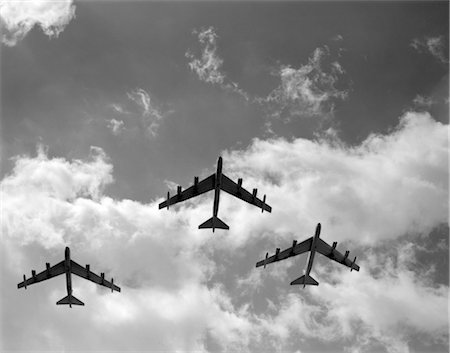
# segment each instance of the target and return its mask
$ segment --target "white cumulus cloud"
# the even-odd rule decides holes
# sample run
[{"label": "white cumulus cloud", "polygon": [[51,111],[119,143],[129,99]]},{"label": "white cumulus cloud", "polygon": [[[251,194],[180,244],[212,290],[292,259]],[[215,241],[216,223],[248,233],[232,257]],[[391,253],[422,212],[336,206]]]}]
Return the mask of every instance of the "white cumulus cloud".
[{"label": "white cumulus cloud", "polygon": [[22,1],[6,0],[0,3],[0,16],[2,27],[2,42],[8,46],[12,46],[16,45],[18,41],[22,40],[34,26],[39,26],[48,37],[57,37],[75,16],[75,7],[72,0],[26,0]]},{"label": "white cumulus cloud", "polygon": [[[166,210],[158,210],[158,199],[145,204],[129,200],[117,200],[105,195],[105,187],[113,181],[113,166],[101,149],[93,148],[91,157],[86,160],[51,159],[41,148],[36,157],[18,156],[12,171],[1,181],[2,217],[1,267],[2,275],[3,329],[2,350],[74,350],[259,351],[263,350],[302,351],[308,339],[319,340],[344,350],[369,351],[374,343],[391,351],[407,351],[412,334],[418,335],[431,344],[443,343],[448,326],[447,311],[438,309],[446,305],[447,286],[434,284],[427,275],[432,271],[420,267],[411,247],[415,236],[427,237],[432,228],[448,220],[448,126],[435,121],[426,113],[410,112],[401,117],[399,125],[387,134],[369,136],[361,145],[350,147],[339,141],[297,139],[288,141],[282,139],[256,140],[245,150],[224,152],[224,173],[233,178],[244,177],[244,188],[258,187],[273,208],[273,214],[262,214],[254,207],[222,194],[219,215],[231,228],[225,232],[199,231],[196,226],[211,216],[212,195],[208,195]],[[311,235],[317,222],[322,222],[322,238],[327,242],[338,241],[358,257],[361,271],[351,273],[317,255],[311,275],[320,282],[319,287],[303,289],[289,286],[290,274],[274,275],[283,272],[295,273],[299,258],[271,265],[264,271],[253,266],[269,248],[291,246],[293,237],[299,240]],[[74,295],[86,303],[85,307],[70,310],[54,304],[65,295],[64,277],[32,286],[26,291],[18,291],[16,285],[30,269],[43,270],[45,262],[61,261],[65,245],[70,246],[73,259],[81,264],[90,263],[92,270],[106,272],[122,289],[121,293],[111,293],[79,278],[73,278]]]}]

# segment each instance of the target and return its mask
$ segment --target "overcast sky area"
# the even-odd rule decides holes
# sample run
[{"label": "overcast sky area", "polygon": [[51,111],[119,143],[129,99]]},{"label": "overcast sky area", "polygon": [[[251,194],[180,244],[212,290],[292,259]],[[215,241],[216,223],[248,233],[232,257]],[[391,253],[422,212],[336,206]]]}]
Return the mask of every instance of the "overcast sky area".
[{"label": "overcast sky area", "polygon": [[[1,302],[0,351],[15,351],[314,352],[449,352],[449,158],[448,152],[449,124],[449,2],[426,1],[402,2],[240,2],[60,1],[1,1],[1,237],[0,250]],[[190,186],[195,176],[202,178],[214,172],[219,155],[223,157],[223,172],[234,180],[242,176],[246,189],[258,188],[258,195],[266,194],[273,213],[267,213],[222,192],[219,217],[231,227],[229,231],[197,228],[212,215],[213,192],[164,210],[157,209],[167,192]],[[266,255],[312,236],[317,222],[322,224],[321,239],[358,258],[359,273],[317,254],[311,274],[320,286],[289,286],[306,269],[306,254],[268,265],[266,269],[254,267]],[[72,259],[97,273],[104,272],[123,290],[117,294],[73,275],[73,294],[86,306],[56,306],[55,302],[66,296],[65,275],[18,290],[22,277],[63,260],[65,247],[70,246]]]}]

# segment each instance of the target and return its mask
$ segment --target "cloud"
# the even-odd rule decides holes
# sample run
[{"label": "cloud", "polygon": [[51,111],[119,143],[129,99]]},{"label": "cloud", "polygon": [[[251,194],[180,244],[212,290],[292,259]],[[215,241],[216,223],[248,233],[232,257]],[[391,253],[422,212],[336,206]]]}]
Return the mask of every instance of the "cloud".
[{"label": "cloud", "polygon": [[[115,200],[104,193],[113,181],[113,164],[101,149],[95,147],[87,160],[52,159],[41,147],[36,157],[18,156],[12,171],[1,180],[2,216],[1,269],[2,273],[3,327],[2,349],[7,350],[117,350],[214,351],[308,350],[313,339],[343,350],[369,350],[374,343],[391,351],[407,351],[413,335],[442,348],[448,326],[445,307],[448,287],[433,283],[430,268],[422,268],[415,254],[414,239],[428,236],[429,230],[448,219],[448,126],[435,121],[426,113],[410,112],[401,117],[399,125],[384,135],[371,135],[358,146],[347,146],[336,137],[332,139],[256,140],[245,150],[224,152],[224,172],[232,178],[244,177],[244,188],[258,187],[267,194],[274,213],[264,215],[251,206],[225,195],[221,198],[220,216],[232,229],[214,234],[196,229],[198,225],[211,216],[211,194],[166,210],[158,210],[158,199],[145,204],[129,200]],[[269,248],[291,246],[293,237],[299,240],[311,235],[318,220],[322,223],[324,241],[340,241],[339,248],[346,246],[359,257],[360,273],[350,273],[317,255],[312,274],[321,286],[302,290],[288,285],[291,276],[298,276],[298,258],[269,266],[266,271],[254,268],[254,264]],[[15,289],[22,273],[34,268],[41,271],[45,261],[60,261],[66,245],[70,246],[73,259],[81,264],[90,263],[93,270],[105,272],[122,288],[122,292],[113,294],[86,281],[74,277],[74,295],[86,303],[86,307],[67,310],[54,304],[65,295],[64,279],[60,278],[30,287],[26,292]]]},{"label": "cloud", "polygon": [[131,114],[123,108],[124,107],[119,104],[116,104],[114,103],[109,106],[117,113],[122,114]]},{"label": "cloud", "polygon": [[112,131],[113,135],[117,136],[123,131],[124,127],[124,122],[121,120],[117,120],[113,118],[114,119],[107,120],[108,124],[108,128]]},{"label": "cloud", "polygon": [[[282,233],[289,229],[298,229],[300,233],[309,233],[320,220],[338,240],[347,239],[356,233],[358,241],[370,243],[399,236],[409,232],[427,233],[435,225],[448,220],[448,126],[433,120],[428,113],[408,112],[401,117],[399,125],[388,135],[371,134],[360,146],[347,146],[335,137],[331,139],[325,138],[315,141],[296,139],[289,141],[281,138],[268,140],[255,139],[246,151],[233,151],[223,155],[228,170],[244,171],[242,176],[251,185],[259,184],[268,196],[268,203],[278,205],[282,212],[274,212],[271,222],[275,223],[274,233]],[[260,230],[266,220],[258,221],[250,217],[245,223]]]},{"label": "cloud", "polygon": [[198,75],[199,79],[208,83],[215,83],[222,84],[226,76],[220,71],[223,61],[217,54],[217,35],[215,32],[213,26],[198,32],[194,30],[194,34],[198,34],[198,39],[202,47],[201,59],[196,58],[189,50],[185,56],[191,60],[188,64],[192,71],[193,71]]},{"label": "cloud", "polygon": [[133,91],[127,93],[127,97],[138,105],[142,110],[142,115],[143,121],[149,135],[149,136],[154,137],[156,136],[161,122],[164,117],[164,115],[158,108],[152,100],[148,92],[141,88],[138,88]]},{"label": "cloud", "polygon": [[266,108],[271,116],[275,118],[283,118],[289,120],[294,116],[307,117],[329,116],[334,111],[334,103],[339,100],[345,100],[348,95],[348,90],[338,87],[341,85],[340,78],[346,73],[339,62],[327,60],[330,55],[329,47],[325,46],[316,48],[306,64],[297,69],[288,65],[280,67],[277,74],[281,82],[279,86],[275,89],[265,98],[257,98],[256,100]]},{"label": "cloud", "polygon": [[448,38],[447,40],[442,36],[430,37],[425,36],[421,38],[414,38],[410,44],[410,45],[420,53],[425,52],[430,54],[434,57],[439,61],[444,64],[448,63]]},{"label": "cloud", "polygon": [[2,26],[2,41],[5,45],[10,46],[16,45],[18,41],[22,40],[34,26],[40,26],[44,33],[51,38],[58,36],[75,16],[75,5],[72,4],[72,0],[60,0],[56,1],[38,0],[19,1],[7,0],[0,3],[0,18]]},{"label": "cloud", "polygon": [[185,53],[185,56],[191,61],[187,64],[191,70],[196,73],[199,79],[204,82],[218,85],[225,90],[237,93],[247,100],[249,99],[247,93],[242,90],[236,82],[230,81],[222,71],[223,59],[218,55],[217,36],[214,27],[208,27],[210,28],[199,30],[201,31],[194,30],[193,33],[198,35],[198,40],[201,47],[201,54],[200,58],[196,58],[194,54],[190,50]]},{"label": "cloud", "polygon": [[419,94],[413,99],[413,102],[416,106],[420,107],[424,107],[428,108],[432,106],[435,102],[431,97],[423,96]]}]

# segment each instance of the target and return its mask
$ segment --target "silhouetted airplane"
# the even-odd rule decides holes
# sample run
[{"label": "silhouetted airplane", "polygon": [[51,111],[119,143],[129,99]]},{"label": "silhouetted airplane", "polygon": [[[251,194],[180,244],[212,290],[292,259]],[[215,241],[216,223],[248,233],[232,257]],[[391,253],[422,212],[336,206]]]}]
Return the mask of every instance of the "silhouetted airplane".
[{"label": "silhouetted airplane", "polygon": [[65,259],[59,263],[51,267],[49,263],[46,263],[46,269],[37,275],[34,269],[32,272],[32,277],[28,279],[23,274],[23,282],[18,284],[18,288],[26,287],[24,288],[27,289],[27,285],[29,285],[49,279],[65,273],[66,275],[66,282],[68,295],[57,302],[56,305],[62,305],[67,304],[71,307],[74,305],[83,305],[85,304],[72,295],[72,290],[71,273],[73,273],[100,285],[110,288],[112,293],[115,290],[119,292],[121,291],[120,287],[114,285],[113,277],[110,282],[104,279],[104,272],[99,276],[90,271],[90,266],[83,267],[70,259],[70,251],[69,247],[66,247],[65,252]]},{"label": "silhouetted airplane", "polygon": [[177,195],[170,197],[169,191],[167,194],[167,200],[159,204],[159,209],[167,207],[169,210],[169,206],[207,192],[211,190],[215,190],[213,209],[213,217],[209,219],[198,227],[199,229],[206,228],[212,228],[214,233],[215,228],[224,229],[229,229],[229,227],[221,220],[217,217],[219,204],[220,189],[251,204],[261,208],[262,212],[265,210],[271,213],[271,207],[266,204],[266,194],[261,201],[257,196],[257,189],[253,189],[253,193],[249,192],[242,187],[242,178],[238,178],[238,183],[233,182],[232,180],[222,173],[222,157],[219,157],[217,165],[217,172],[199,182],[197,177],[194,178],[194,185],[183,191],[179,185],[177,189]]},{"label": "silhouetted airplane", "polygon": [[349,258],[348,260],[349,251],[347,250],[343,256],[337,249],[336,251],[337,242],[334,242],[332,246],[331,246],[321,239],[319,237],[321,229],[321,225],[319,222],[314,236],[298,244],[295,239],[291,247],[280,252],[280,248],[277,248],[274,256],[268,257],[268,252],[264,260],[257,262],[256,267],[265,266],[270,263],[286,259],[286,258],[304,253],[310,251],[306,272],[304,275],[295,280],[290,283],[292,285],[300,284],[307,285],[318,285],[319,283],[309,275],[312,267],[315,254],[316,251],[333,260],[351,268],[351,272],[353,270],[359,271],[359,266],[355,263],[356,256],[352,262]]}]

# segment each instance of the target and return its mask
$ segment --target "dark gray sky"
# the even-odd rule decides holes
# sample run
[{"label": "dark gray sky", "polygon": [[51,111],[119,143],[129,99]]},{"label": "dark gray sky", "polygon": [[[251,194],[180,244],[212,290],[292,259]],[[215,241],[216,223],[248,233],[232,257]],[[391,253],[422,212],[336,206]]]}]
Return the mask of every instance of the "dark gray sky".
[{"label": "dark gray sky", "polygon": [[[152,350],[249,351],[273,350],[309,352],[335,351],[448,352],[448,2],[393,2],[339,1],[327,2],[109,2],[4,2],[0,7],[2,25],[1,78],[2,235],[2,313],[4,350]],[[196,227],[211,215],[211,195],[167,211],[156,209],[162,196],[176,185],[189,186],[195,175],[206,176],[213,171],[219,154],[224,157],[224,172],[232,178],[244,176],[244,186],[266,193],[274,213],[265,214],[224,196],[220,212],[231,231],[211,234]],[[69,311],[53,304],[64,295],[64,279],[53,280],[17,294],[16,285],[24,273],[62,259],[65,245],[71,246],[74,260],[89,261],[98,272],[106,270],[121,282],[123,293],[110,295],[76,279],[74,292],[87,306]],[[306,257],[294,258],[261,271],[253,266],[267,252],[312,235],[316,224],[322,222],[324,241],[340,241],[360,260],[361,273],[348,272],[318,256],[313,271],[319,287],[302,289],[288,286],[306,266]],[[79,329],[82,341],[69,333]]]}]

